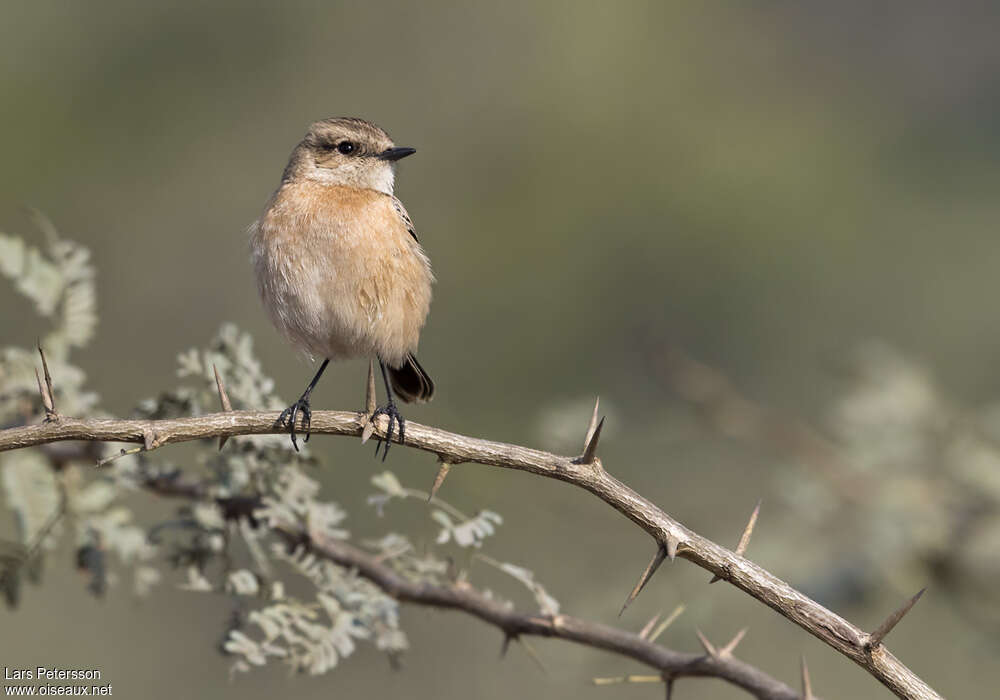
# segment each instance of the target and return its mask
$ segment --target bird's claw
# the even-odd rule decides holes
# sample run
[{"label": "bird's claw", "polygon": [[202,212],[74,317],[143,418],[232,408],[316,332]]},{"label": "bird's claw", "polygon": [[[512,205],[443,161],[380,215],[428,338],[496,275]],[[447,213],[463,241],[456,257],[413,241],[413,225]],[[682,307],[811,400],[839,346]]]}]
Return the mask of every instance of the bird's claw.
[{"label": "bird's claw", "polygon": [[277,422],[278,426],[288,425],[292,444],[296,452],[300,451],[297,442],[296,423],[301,413],[301,425],[302,431],[305,435],[304,442],[308,442],[310,437],[311,411],[308,392],[298,399],[298,400],[282,411]]},{"label": "bird's claw", "polygon": [[379,437],[376,445],[375,456],[378,457],[379,449],[384,445],[382,456],[383,463],[387,456],[394,432],[395,427],[398,423],[399,444],[403,444],[405,439],[405,420],[399,412],[394,402],[390,401],[386,406],[380,407],[374,411],[370,419],[374,423],[380,415],[384,415],[388,416],[388,425],[384,439]]}]

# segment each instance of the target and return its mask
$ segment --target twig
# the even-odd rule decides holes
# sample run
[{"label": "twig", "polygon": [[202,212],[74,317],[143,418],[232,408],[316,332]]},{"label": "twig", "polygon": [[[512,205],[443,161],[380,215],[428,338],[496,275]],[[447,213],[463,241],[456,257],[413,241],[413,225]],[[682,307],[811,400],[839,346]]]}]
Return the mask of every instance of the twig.
[{"label": "twig", "polygon": [[142,446],[128,449],[127,450],[123,448],[119,452],[108,457],[99,459],[96,463],[96,467],[103,467],[120,458],[140,453],[146,449]]},{"label": "twig", "polygon": [[[726,580],[773,609],[855,662],[902,698],[940,698],[938,694],[881,645],[871,650],[867,633],[805,595],[756,564],[695,533],[601,468],[576,464],[572,458],[510,444],[477,439],[408,421],[404,444],[435,454],[450,464],[470,462],[524,471],[570,483],[589,491],[637,524],[669,552],[688,560],[715,575],[725,574]],[[287,433],[287,429],[277,424],[279,412],[236,411],[189,418],[150,420],[77,419],[61,417],[59,421],[0,431],[0,452],[65,440],[150,443],[145,436],[154,435],[153,448],[172,443],[226,436]],[[312,416],[311,433],[360,436],[369,418],[361,412],[317,411]],[[384,434],[385,420],[375,430]]]},{"label": "twig", "polygon": [[[14,564],[9,570],[16,570],[30,565],[33,559],[41,554],[41,550],[46,540],[66,513],[67,499],[65,488],[60,481],[58,490],[59,496],[58,504],[47,520],[36,532],[32,543],[28,546],[12,544],[16,553],[6,558]],[[0,572],[1,579],[4,572]]]},{"label": "twig", "polygon": [[[656,644],[655,639],[684,609],[679,605],[649,638],[617,628],[564,615],[549,616],[536,613],[518,612],[502,601],[482,593],[465,582],[445,584],[413,581],[401,575],[387,564],[385,556],[368,553],[340,539],[327,537],[317,532],[311,533],[291,522],[278,522],[272,531],[291,548],[302,548],[314,555],[355,571],[401,602],[462,611],[498,628],[504,633],[499,658],[504,657],[512,641],[521,641],[527,653],[541,666],[537,653],[523,641],[522,636],[538,636],[560,639],[611,652],[634,660],[660,671],[656,681],[676,677],[715,677],[729,682],[764,700],[798,700],[798,691],[751,665],[732,657],[713,659],[700,655],[675,651]],[[155,495],[192,500],[212,500],[208,485],[174,476],[149,479],[140,485]],[[254,503],[240,503],[240,509],[231,511],[226,507],[229,499],[216,499],[227,518],[244,516],[254,510]]]},{"label": "twig", "polygon": [[47,521],[37,533],[31,547],[27,549],[24,559],[24,563],[28,562],[40,552],[45,540],[65,514],[66,508],[66,499],[65,494],[60,488],[60,496],[59,503],[56,508]]},{"label": "twig", "polygon": [[512,610],[502,602],[485,596],[469,585],[439,585],[406,579],[375,557],[341,540],[306,534],[292,525],[281,527],[279,534],[292,546],[302,546],[315,555],[355,570],[394,598],[404,602],[462,611],[498,628],[504,633],[504,651],[511,640],[521,640],[525,636],[538,636],[566,640],[625,656],[661,672],[660,680],[666,675],[673,677],[717,677],[745,689],[756,697],[774,700],[798,700],[799,692],[735,657],[715,658],[670,650],[625,630],[565,615],[548,616]]}]

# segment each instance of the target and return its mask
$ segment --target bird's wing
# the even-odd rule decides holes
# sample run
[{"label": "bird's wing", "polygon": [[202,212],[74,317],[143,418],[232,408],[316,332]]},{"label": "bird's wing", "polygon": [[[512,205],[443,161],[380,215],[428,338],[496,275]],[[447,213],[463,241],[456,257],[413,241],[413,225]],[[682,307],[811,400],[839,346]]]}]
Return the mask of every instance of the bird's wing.
[{"label": "bird's wing", "polygon": [[392,205],[408,232],[413,238],[415,241],[419,242],[412,219],[411,219],[401,201],[394,196],[391,196]]}]

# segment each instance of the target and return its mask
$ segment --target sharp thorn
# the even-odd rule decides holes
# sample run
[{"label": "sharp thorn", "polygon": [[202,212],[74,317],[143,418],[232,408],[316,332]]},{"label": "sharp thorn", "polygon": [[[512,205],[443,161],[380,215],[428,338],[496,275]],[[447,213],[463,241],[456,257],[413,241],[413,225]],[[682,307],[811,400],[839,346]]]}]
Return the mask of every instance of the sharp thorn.
[{"label": "sharp thorn", "polygon": [[807,664],[803,655],[801,658],[801,670],[802,696],[803,700],[813,700],[813,697],[810,677]]},{"label": "sharp thorn", "polygon": [[719,654],[718,650],[713,646],[700,630],[696,628],[696,635],[703,648],[708,655],[713,658],[718,658]]},{"label": "sharp thorn", "polygon": [[626,676],[619,676],[617,677],[596,677],[592,679],[592,683],[596,686],[601,686],[624,683],[626,680]]},{"label": "sharp thorn", "polygon": [[503,659],[506,655],[511,641],[516,638],[516,636],[505,632],[504,635],[500,651],[500,658]]},{"label": "sharp thorn", "polygon": [[619,613],[620,617],[627,607],[632,603],[661,564],[666,556],[667,552],[663,545],[660,545],[657,550],[652,559],[642,574],[640,578],[628,596]]},{"label": "sharp thorn", "polygon": [[51,400],[45,387],[42,382],[41,376],[37,368],[35,368],[36,379],[40,396],[47,416],[52,413],[52,409]]},{"label": "sharp thorn", "polygon": [[685,606],[682,604],[676,607],[671,613],[649,636],[648,641],[652,643],[684,612]]},{"label": "sharp thorn", "polygon": [[867,646],[871,648],[879,645],[882,641],[893,629],[898,623],[913,607],[925,592],[927,588],[923,588],[907,601],[899,608],[887,617],[877,629],[870,634]]},{"label": "sharp thorn", "polygon": [[518,637],[517,640],[522,646],[529,657],[533,660],[543,673],[548,674],[548,672],[541,659],[534,648],[524,638]]},{"label": "sharp thorn", "polygon": [[43,366],[44,374],[47,384],[51,384],[51,378],[44,351],[40,343],[36,345],[39,352]]},{"label": "sharp thorn", "polygon": [[605,418],[602,417],[596,428],[590,436],[585,448],[583,455],[579,458],[578,463],[583,464],[593,464],[595,461],[597,448]]},{"label": "sharp thorn", "polygon": [[599,405],[599,397],[597,397],[585,438],[583,447],[585,452],[597,428],[598,423]]},{"label": "sharp thorn", "polygon": [[374,360],[370,360],[369,363],[366,393],[365,413],[370,417],[375,413],[377,405],[376,388],[374,365]]},{"label": "sharp thorn", "polygon": [[[46,420],[52,420],[58,417],[56,412],[54,400],[54,390],[51,375],[49,370],[44,352],[40,343],[37,346],[43,367],[44,385],[44,392],[41,379],[38,379],[39,389],[42,396],[43,405],[46,411]],[[36,369],[36,379],[38,377]]]},{"label": "sharp thorn", "polygon": [[373,418],[369,417],[362,431],[361,438],[361,443],[363,444],[367,442],[370,438],[374,432],[375,426],[375,422]]},{"label": "sharp thorn", "polygon": [[[735,550],[735,554],[740,557],[744,555],[759,515],[762,499],[759,499],[746,525]],[[709,582],[711,584],[721,580],[720,575],[714,575]]]},{"label": "sharp thorn", "polygon": [[668,537],[666,543],[666,551],[671,561],[675,560],[680,542],[678,539],[672,537]]},{"label": "sharp thorn", "polygon": [[[375,413],[377,409],[377,402],[374,364],[374,360],[370,360],[369,363],[366,393],[366,403],[364,412],[368,419],[363,428],[361,435],[361,443],[364,444],[370,439],[374,432],[375,428]],[[378,451],[378,444],[376,447],[376,458]]]},{"label": "sharp thorn", "polygon": [[213,363],[213,370],[220,399],[221,406],[224,411],[228,412],[233,410],[232,405],[227,393],[222,379],[216,365]]},{"label": "sharp thorn", "polygon": [[737,646],[742,640],[749,629],[745,627],[739,631],[726,646],[720,650],[720,656],[730,656]]},{"label": "sharp thorn", "polygon": [[427,501],[430,502],[435,498],[436,494],[443,483],[451,467],[450,463],[442,461],[441,465],[436,475]]},{"label": "sharp thorn", "polygon": [[644,640],[646,640],[656,624],[660,619],[662,615],[662,611],[660,611],[649,620],[639,633],[639,637]]},{"label": "sharp thorn", "polygon": [[631,674],[626,677],[626,682],[636,684],[647,683],[659,683],[664,681],[662,675]]},{"label": "sharp thorn", "polygon": [[39,343],[38,349],[43,367],[45,382],[46,386],[53,401],[54,406],[54,394],[52,380],[43,349]]},{"label": "sharp thorn", "polygon": [[[224,412],[230,412],[233,410],[232,405],[227,393],[222,379],[216,365],[213,362],[213,370],[219,395],[221,405]],[[218,448],[221,452],[228,439],[228,436],[220,436]]]},{"label": "sharp thorn", "polygon": [[742,557],[746,550],[760,512],[762,498],[757,503],[741,536],[735,551],[737,555]]}]

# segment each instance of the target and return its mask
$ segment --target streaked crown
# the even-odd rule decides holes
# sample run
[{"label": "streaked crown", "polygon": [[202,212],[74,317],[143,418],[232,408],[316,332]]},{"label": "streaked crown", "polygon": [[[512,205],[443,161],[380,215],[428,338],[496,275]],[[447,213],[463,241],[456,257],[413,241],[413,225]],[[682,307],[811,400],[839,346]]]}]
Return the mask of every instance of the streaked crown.
[{"label": "streaked crown", "polygon": [[343,117],[326,119],[313,123],[303,139],[294,150],[283,175],[283,181],[291,181],[302,178],[319,181],[327,184],[377,190],[392,195],[394,180],[394,162],[413,153],[414,149],[396,147],[386,132],[375,124],[361,119]]}]

